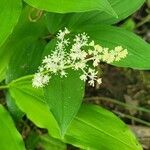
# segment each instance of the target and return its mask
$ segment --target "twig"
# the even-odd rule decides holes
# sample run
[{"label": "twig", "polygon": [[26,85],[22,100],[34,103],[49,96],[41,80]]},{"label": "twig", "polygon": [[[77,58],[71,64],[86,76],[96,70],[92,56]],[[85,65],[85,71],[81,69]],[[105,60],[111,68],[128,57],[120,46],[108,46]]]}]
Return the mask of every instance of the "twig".
[{"label": "twig", "polygon": [[138,109],[136,110],[141,111],[145,112],[150,113],[150,110],[146,109],[142,107],[139,107],[132,105],[127,104],[117,100],[110,98],[106,97],[102,97],[96,96],[98,97],[93,97],[85,98],[85,100],[89,101],[94,100],[107,101],[117,104],[124,107],[132,109],[130,108]]},{"label": "twig", "polygon": [[142,19],[142,21],[137,24],[136,27],[137,28],[138,28],[144,24],[150,21],[150,15],[149,13],[147,17],[146,15],[146,17]]},{"label": "twig", "polygon": [[144,124],[148,126],[150,126],[150,123],[146,121],[140,119],[126,114],[116,111],[113,111],[113,112],[121,117],[127,118],[133,120],[142,124]]}]

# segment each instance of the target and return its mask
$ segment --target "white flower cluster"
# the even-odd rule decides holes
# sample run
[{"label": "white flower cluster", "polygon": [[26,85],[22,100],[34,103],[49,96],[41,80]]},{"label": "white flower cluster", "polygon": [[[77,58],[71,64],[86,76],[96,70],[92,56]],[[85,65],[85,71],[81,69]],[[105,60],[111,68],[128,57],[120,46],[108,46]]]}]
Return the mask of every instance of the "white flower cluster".
[{"label": "white flower cluster", "polygon": [[[107,48],[103,48],[102,46],[98,45],[93,41],[89,42],[89,36],[85,33],[80,34],[76,35],[72,42],[74,43],[71,46],[71,41],[68,37],[67,39],[66,36],[71,33],[70,32],[66,27],[63,32],[61,29],[57,35],[57,41],[58,39],[56,46],[54,50],[51,54],[47,56],[43,59],[42,64],[39,68],[37,73],[35,74],[33,79],[32,82],[33,87],[43,87],[48,84],[50,79],[52,75],[58,74],[62,77],[67,77],[67,72],[65,71],[69,68],[70,68],[74,70],[81,70],[82,72],[80,79],[84,81],[88,80],[88,83],[92,86],[94,86],[96,81],[99,85],[100,84],[102,83],[102,79],[98,77],[98,71],[96,71],[95,67],[97,67],[101,61],[108,63],[111,63],[116,61],[120,61],[121,59],[126,57],[128,53],[127,49],[123,49],[122,46],[118,46],[113,49],[114,50],[110,50]],[[88,61],[89,62],[92,62],[93,65],[89,65]]]}]

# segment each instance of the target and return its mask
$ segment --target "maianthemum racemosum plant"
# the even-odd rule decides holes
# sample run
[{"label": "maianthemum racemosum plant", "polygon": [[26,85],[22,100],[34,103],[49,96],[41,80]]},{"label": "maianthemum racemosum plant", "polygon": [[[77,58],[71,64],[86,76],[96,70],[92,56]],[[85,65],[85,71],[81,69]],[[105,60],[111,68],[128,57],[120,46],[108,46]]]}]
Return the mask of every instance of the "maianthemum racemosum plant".
[{"label": "maianthemum racemosum plant", "polygon": [[[150,70],[150,45],[144,41],[132,32],[133,28],[134,21],[126,19],[144,4],[145,0],[54,0],[6,0],[8,1],[1,0],[0,5],[0,17],[1,21],[0,28],[0,89],[3,94],[0,93],[0,150],[21,150],[36,149],[41,146],[44,150],[67,150],[67,143],[80,149],[91,150],[143,150],[137,139],[127,125],[111,112],[101,107],[90,104],[85,104],[84,98],[85,86],[86,82],[92,86],[102,83],[102,74],[100,70],[101,63],[107,63],[114,66],[125,67],[142,70]],[[130,105],[129,108],[133,108],[145,112],[150,112],[142,108],[138,108]],[[129,28],[129,22],[133,24]],[[47,132],[42,133],[45,128]],[[150,123],[143,122],[147,125]]]}]

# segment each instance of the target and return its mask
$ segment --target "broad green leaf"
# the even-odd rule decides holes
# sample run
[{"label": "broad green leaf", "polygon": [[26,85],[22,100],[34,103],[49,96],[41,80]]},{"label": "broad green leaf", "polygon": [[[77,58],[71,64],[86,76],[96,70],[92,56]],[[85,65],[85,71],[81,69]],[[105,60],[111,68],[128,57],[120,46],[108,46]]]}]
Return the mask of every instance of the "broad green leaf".
[{"label": "broad green leaf", "polygon": [[43,89],[36,89],[32,87],[32,80],[33,76],[28,76],[15,80],[12,82],[11,82],[9,91],[14,100],[17,105],[22,111],[22,112],[26,113],[27,117],[37,125],[38,127],[43,128],[50,127],[48,128],[49,132],[54,136],[52,137],[59,137],[60,134],[59,129],[57,123],[54,118],[52,114],[50,113],[49,108],[46,104],[44,94]]},{"label": "broad green leaf", "polygon": [[105,24],[113,24],[118,22],[123,19],[124,19],[133,13],[142,6],[142,4],[146,1],[144,0],[123,0],[125,1],[119,0],[109,0],[110,3],[116,13],[117,11],[118,18],[116,18],[104,12],[94,11],[90,12],[78,13],[62,14],[52,13],[46,13],[45,18],[47,26],[51,34],[56,32],[63,27],[67,27],[71,29],[72,30],[79,29],[77,28],[83,27],[88,24],[92,25]]},{"label": "broad green leaf", "polygon": [[89,34],[91,38],[91,39],[95,40],[95,42],[105,47],[113,48],[117,46],[122,46],[123,48],[127,48],[129,54],[128,54],[126,58],[121,60],[121,61],[114,63],[115,66],[124,67],[130,67],[130,68],[146,70],[150,69],[150,62],[149,64],[150,58],[150,45],[140,38],[133,33],[123,29],[116,27],[100,25],[94,25],[96,26],[90,25],[86,25],[88,26],[84,26],[84,28],[78,29],[77,32],[79,32],[83,31]]},{"label": "broad green leaf", "polygon": [[25,147],[21,136],[17,130],[10,115],[9,114],[1,104],[0,106],[0,149],[3,150],[25,150]]},{"label": "broad green leaf", "polygon": [[123,122],[113,114],[110,112],[98,106],[88,105],[83,105],[80,110],[78,114],[73,121],[64,139],[68,142],[83,148],[83,149],[100,150],[142,150],[142,147],[141,147],[133,134]]},{"label": "broad green leaf", "polygon": [[[62,140],[63,141],[83,149],[95,150],[99,149],[116,150],[142,150],[141,146],[140,146],[132,132],[128,128],[122,121],[110,112],[102,108],[97,106],[87,105],[82,105],[77,115],[73,120],[70,125],[63,139],[59,136],[59,131],[58,126],[53,116],[49,110],[44,100],[44,94],[41,89],[35,89],[31,87],[31,79],[29,80],[27,76],[23,78],[19,79],[10,84],[10,91],[20,109],[26,113],[30,120],[31,120],[38,126],[42,128],[47,128],[51,136]],[[32,109],[28,107],[32,105]]]},{"label": "broad green leaf", "polygon": [[118,22],[126,18],[132,14],[136,11],[144,4],[145,0],[135,0],[137,1],[133,0],[108,0],[110,3],[112,7],[118,16],[118,18],[112,17],[111,15],[104,13],[99,13],[99,14],[95,12],[95,15],[91,16],[91,19],[84,22],[84,26],[85,25],[89,22],[93,24],[100,24],[98,23],[105,24],[113,24]]},{"label": "broad green leaf", "polygon": [[44,88],[45,94],[45,98],[50,109],[58,123],[60,127],[61,133],[63,135],[64,135],[70,123],[73,119],[77,113],[81,105],[84,94],[84,82],[80,80],[79,76],[79,72],[69,69],[68,71],[67,69],[67,77],[62,78],[58,75],[56,76],[52,76],[51,80],[49,81],[49,85]]},{"label": "broad green leaf", "polygon": [[21,0],[2,0],[0,3],[0,18],[1,22],[0,29],[0,48],[1,46],[12,32],[14,28],[18,21],[20,14],[21,14],[22,4]]},{"label": "broad green leaf", "polygon": [[48,11],[49,12],[63,13],[76,12],[82,12],[96,10],[100,11],[104,11],[116,17],[117,16],[113,9],[108,1],[109,0],[98,0],[92,1],[94,0],[88,0],[88,3],[87,0],[81,0],[83,1],[77,0],[54,0],[56,1],[49,0],[45,0],[43,3],[43,0],[25,0],[28,4],[34,7],[39,9]]}]

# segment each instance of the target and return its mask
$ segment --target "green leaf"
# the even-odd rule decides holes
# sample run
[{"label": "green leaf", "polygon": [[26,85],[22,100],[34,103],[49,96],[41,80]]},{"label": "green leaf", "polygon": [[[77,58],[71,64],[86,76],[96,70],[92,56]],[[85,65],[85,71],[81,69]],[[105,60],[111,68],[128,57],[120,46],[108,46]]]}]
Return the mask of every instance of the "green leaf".
[{"label": "green leaf", "polygon": [[[97,24],[101,23],[102,24],[113,24],[118,22],[126,18],[132,14],[140,8],[145,2],[145,0],[135,0],[137,1],[131,0],[108,0],[110,3],[112,7],[118,16],[118,18],[112,17],[111,15],[104,13],[99,14],[95,12],[95,16],[91,17],[92,18],[88,21],[92,22],[92,24]],[[87,21],[83,23],[86,25],[87,23]]]},{"label": "green leaf", "polygon": [[1,104],[0,106],[0,149],[3,150],[25,150],[25,147],[21,136],[15,127],[15,126],[12,119],[9,114],[4,108]]},{"label": "green leaf", "polygon": [[134,1],[128,0],[108,0],[110,3],[112,7],[118,16],[117,18],[116,18],[111,15],[104,12],[93,11],[93,13],[89,14],[91,13],[84,13],[80,18],[81,21],[78,22],[82,22],[81,26],[88,24],[90,21],[90,24],[108,24],[106,25],[110,24],[114,24],[126,18],[132,14],[136,11],[144,4],[145,0],[138,0]]},{"label": "green leaf", "polygon": [[73,121],[69,129],[65,138],[66,141],[70,143],[72,142],[73,144],[83,148],[84,149],[91,149],[98,150],[96,149],[119,150],[142,150],[141,146],[140,146],[132,132],[129,129],[122,121],[113,114],[110,112],[98,106],[87,105],[83,105],[75,119]]},{"label": "green leaf", "polygon": [[34,7],[39,9],[48,11],[49,12],[63,13],[76,12],[82,12],[95,10],[104,11],[116,17],[117,16],[113,9],[108,1],[109,0],[98,0],[92,1],[94,0],[88,0],[88,3],[87,0],[81,0],[83,1],[77,0],[54,0],[56,1],[45,0],[43,3],[43,0],[25,0],[28,4]]},{"label": "green leaf", "polygon": [[150,69],[150,62],[149,64],[150,56],[150,45],[140,38],[133,33],[128,31],[121,28],[103,25],[86,25],[88,26],[84,26],[84,28],[78,29],[77,32],[79,32],[83,31],[89,34],[91,38],[92,39],[96,41],[96,43],[97,43],[105,47],[113,48],[117,46],[123,46],[123,48],[127,48],[129,54],[128,55],[125,59],[123,59],[120,61],[113,64],[113,65],[121,67],[128,67],[136,69],[146,70]]},{"label": "green leaf", "polygon": [[118,22],[124,19],[133,13],[142,6],[142,4],[146,1],[144,0],[138,0],[134,1],[128,0],[121,1],[123,0],[109,0],[110,3],[113,8],[117,14],[118,16],[118,18],[113,17],[113,16],[108,14],[104,12],[94,11],[90,12],[78,13],[62,14],[52,13],[46,13],[45,20],[50,33],[54,33],[58,31],[60,29],[64,27],[67,27],[72,30],[75,30],[81,27],[83,27],[90,23],[90,25],[109,24],[113,24]]},{"label": "green leaf", "polygon": [[70,123],[73,119],[77,113],[81,105],[84,94],[84,82],[80,80],[79,76],[79,72],[75,71],[71,70],[67,70],[67,77],[61,78],[58,74],[57,76],[53,76],[49,82],[49,85],[45,88],[45,98],[49,107],[53,114],[59,125],[61,130],[61,134],[64,135]]},{"label": "green leaf", "polygon": [[54,118],[52,114],[50,113],[49,108],[46,104],[44,94],[43,89],[36,89],[32,87],[32,80],[33,76],[26,76],[13,81],[13,82],[10,83],[10,87],[9,91],[14,100],[17,105],[22,111],[22,112],[26,113],[27,117],[32,121],[39,127],[41,128],[45,128],[48,127],[49,133],[50,133],[54,136],[52,137],[59,137],[60,133],[59,132],[59,128],[57,123]]},{"label": "green leaf", "polygon": [[[94,150],[98,149],[117,150],[134,150],[134,149],[138,150],[142,150],[141,146],[140,146],[132,132],[128,128],[122,121],[110,112],[102,108],[97,106],[87,105],[83,105],[77,115],[71,123],[65,135],[64,140],[59,135],[59,131],[58,126],[53,116],[49,110],[44,100],[44,94],[42,90],[38,90],[31,87],[31,78],[30,81],[28,76],[23,78],[19,79],[10,84],[10,91],[20,109],[25,112],[30,119],[38,126],[42,128],[47,128],[50,134],[54,137],[62,140],[65,142],[84,149]],[[32,109],[28,108],[32,105]]]},{"label": "green leaf", "polygon": [[13,29],[17,23],[20,15],[21,14],[22,4],[21,0],[2,0],[0,3],[0,18],[1,22],[0,29],[0,48],[1,46],[12,32],[13,30]]}]

